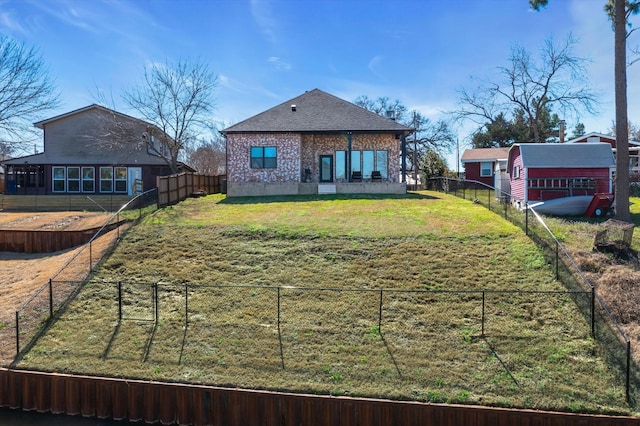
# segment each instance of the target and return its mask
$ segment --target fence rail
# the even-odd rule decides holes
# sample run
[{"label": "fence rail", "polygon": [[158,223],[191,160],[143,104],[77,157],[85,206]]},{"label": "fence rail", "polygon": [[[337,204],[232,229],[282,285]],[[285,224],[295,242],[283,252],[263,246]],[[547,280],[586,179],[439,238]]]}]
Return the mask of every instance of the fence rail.
[{"label": "fence rail", "polygon": [[185,173],[187,172],[169,176],[157,177],[158,203],[159,208],[169,205],[175,204],[195,194],[202,195],[226,192],[226,175],[221,175],[215,176],[190,173]]},{"label": "fence rail", "polygon": [[636,406],[640,397],[640,369],[632,357],[631,341],[611,313],[603,299],[567,250],[554,234],[541,216],[525,202],[495,188],[478,181],[448,178],[435,178],[428,181],[431,188],[473,201],[493,211],[523,229],[527,235],[543,249],[549,262],[554,265],[556,277],[569,291],[583,291],[592,293],[588,304],[583,300],[576,303],[586,317],[590,318],[592,335],[600,344],[608,360],[622,371],[627,401]]}]

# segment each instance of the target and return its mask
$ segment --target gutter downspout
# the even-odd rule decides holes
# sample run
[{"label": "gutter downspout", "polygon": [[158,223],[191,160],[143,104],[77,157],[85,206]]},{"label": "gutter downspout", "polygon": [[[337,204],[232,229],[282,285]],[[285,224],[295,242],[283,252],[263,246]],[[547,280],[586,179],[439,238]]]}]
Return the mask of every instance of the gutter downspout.
[{"label": "gutter downspout", "polygon": [[352,182],[351,164],[352,150],[352,132],[348,130],[347,134],[347,138],[348,146],[346,163],[347,180],[348,182]]}]

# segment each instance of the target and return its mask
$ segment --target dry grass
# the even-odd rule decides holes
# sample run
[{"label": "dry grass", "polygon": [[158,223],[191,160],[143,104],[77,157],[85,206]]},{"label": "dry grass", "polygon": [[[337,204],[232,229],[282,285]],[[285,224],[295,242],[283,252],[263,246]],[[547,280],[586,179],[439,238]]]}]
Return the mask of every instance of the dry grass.
[{"label": "dry grass", "polygon": [[[519,229],[478,205],[446,195],[427,192],[403,197],[326,197],[274,198],[230,201],[213,195],[161,210],[132,229],[64,314],[19,365],[27,368],[305,392],[598,412],[631,412],[624,400],[624,389],[616,374],[599,355],[599,347],[589,336],[589,328],[569,294],[486,293],[485,332],[482,336],[482,289],[563,290],[540,252]],[[118,323],[115,279],[144,283],[124,285],[123,321]],[[154,326],[150,283],[159,283],[159,323]],[[185,290],[189,295],[189,324],[185,327]],[[379,323],[380,289],[384,289],[381,329]],[[188,290],[183,282],[195,283]]]}]

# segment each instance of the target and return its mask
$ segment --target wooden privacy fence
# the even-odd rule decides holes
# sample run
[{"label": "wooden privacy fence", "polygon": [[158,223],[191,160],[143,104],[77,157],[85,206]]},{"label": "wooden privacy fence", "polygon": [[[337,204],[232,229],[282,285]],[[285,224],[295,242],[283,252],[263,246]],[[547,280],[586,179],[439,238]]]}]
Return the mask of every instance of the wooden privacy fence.
[{"label": "wooden privacy fence", "polygon": [[158,201],[158,208],[170,205],[175,204],[191,196],[196,196],[226,192],[224,187],[226,183],[226,175],[221,175],[215,176],[190,173],[184,173],[167,176],[157,177]]},{"label": "wooden privacy fence", "polygon": [[570,426],[640,425],[640,418],[604,416],[467,406],[314,395],[308,395],[204,386],[46,373],[18,370],[0,369],[0,406],[24,410],[110,419],[181,425],[264,426],[276,425],[351,426],[359,425],[374,426],[438,426],[442,425],[511,426],[529,425]]}]

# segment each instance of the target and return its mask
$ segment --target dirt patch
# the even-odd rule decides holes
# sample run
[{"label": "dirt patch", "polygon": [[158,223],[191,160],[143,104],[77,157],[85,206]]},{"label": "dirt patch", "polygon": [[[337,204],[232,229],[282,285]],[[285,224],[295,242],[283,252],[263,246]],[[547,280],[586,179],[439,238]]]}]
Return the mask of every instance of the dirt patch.
[{"label": "dirt patch", "polygon": [[[27,253],[0,252],[0,364],[4,365],[13,358],[15,349],[15,313],[25,301],[31,297],[72,259],[80,254],[84,246],[52,253],[31,254]],[[102,226],[110,218],[109,214],[97,213],[59,212],[61,213],[0,213],[0,229],[36,230],[41,229],[72,230],[88,229]],[[94,256],[99,256],[116,238],[118,232],[112,231],[93,242]],[[82,279],[88,268],[71,265],[65,273],[64,280]],[[81,264],[83,259],[79,259],[76,263]]]},{"label": "dirt patch", "polygon": [[93,228],[101,226],[108,220],[111,215],[106,213],[89,213],[67,212],[52,212],[48,213],[0,213],[0,229],[40,230],[80,230]]}]

